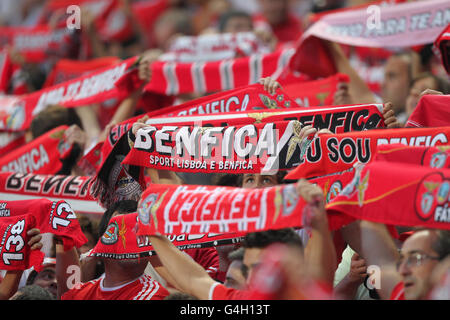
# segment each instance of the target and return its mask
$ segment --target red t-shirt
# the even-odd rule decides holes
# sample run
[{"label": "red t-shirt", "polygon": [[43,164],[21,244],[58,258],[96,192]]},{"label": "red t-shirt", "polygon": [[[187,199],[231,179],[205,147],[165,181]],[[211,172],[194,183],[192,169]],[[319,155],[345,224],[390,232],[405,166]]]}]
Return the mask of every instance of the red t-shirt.
[{"label": "red t-shirt", "polygon": [[399,282],[394,288],[392,291],[391,295],[390,300],[405,300],[404,293],[404,287],[403,282]]},{"label": "red t-shirt", "polygon": [[222,281],[219,276],[220,275],[219,270],[219,256],[217,250],[213,247],[211,248],[185,249],[185,251],[188,255],[192,257],[194,261],[201,265],[212,278],[218,280]]},{"label": "red t-shirt", "polygon": [[226,286],[222,284],[217,282],[217,283],[213,285],[210,289],[209,298],[209,300],[249,300],[251,293],[247,291],[238,290],[233,288],[226,287]]},{"label": "red t-shirt", "polygon": [[104,276],[101,277],[83,284],[79,289],[72,289],[66,292],[61,298],[61,300],[161,300],[170,294],[161,284],[154,280],[149,276],[144,274],[137,279],[121,286],[110,288],[105,288],[103,285]]}]

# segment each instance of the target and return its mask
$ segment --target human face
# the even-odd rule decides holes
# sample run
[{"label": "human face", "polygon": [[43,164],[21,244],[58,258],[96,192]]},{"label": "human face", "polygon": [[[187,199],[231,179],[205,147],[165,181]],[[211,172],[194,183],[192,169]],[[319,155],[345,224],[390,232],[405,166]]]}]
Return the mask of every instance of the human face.
[{"label": "human face", "polygon": [[260,264],[263,251],[263,249],[259,248],[246,248],[244,252],[243,264],[247,269],[247,284],[249,283],[251,278],[254,271]]},{"label": "human face", "polygon": [[437,90],[437,85],[435,81],[432,77],[426,77],[418,80],[414,82],[414,83],[410,89],[409,94],[406,101],[406,111],[408,115],[409,116],[413,112],[419,101],[421,92],[422,92],[427,89]]},{"label": "human face", "polygon": [[55,266],[51,265],[53,266],[48,266],[43,269],[42,271],[38,273],[35,279],[33,284],[37,285],[48,290],[56,297],[57,295],[57,288],[56,271]]},{"label": "human face", "polygon": [[[415,233],[406,240],[403,245],[401,251],[401,258],[398,264],[398,271],[402,278],[404,285],[405,300],[415,300],[425,298],[430,288],[430,279],[434,268],[438,263],[437,254],[432,248],[432,244],[436,239],[436,235],[434,232],[427,230],[423,230]],[[409,258],[413,261],[417,261],[417,263],[407,263]]]},{"label": "human face", "polygon": [[239,290],[241,290],[245,288],[246,280],[241,270],[242,270],[241,267],[243,263],[239,260],[236,260],[232,261],[228,268],[225,279],[224,285],[227,287],[233,288]]},{"label": "human face", "polygon": [[242,187],[243,188],[261,188],[274,186],[278,184],[278,180],[276,175],[271,175],[251,174],[244,174],[243,178]]},{"label": "human face", "polygon": [[408,63],[403,58],[395,56],[391,56],[388,60],[385,67],[384,74],[384,80],[382,86],[382,96],[384,102],[392,102],[394,110],[397,114],[404,111],[405,107],[406,99],[408,95],[410,78],[409,71]]},{"label": "human face", "polygon": [[241,16],[237,16],[231,18],[227,21],[223,31],[225,33],[249,32],[253,31],[253,28],[252,21],[248,18]]}]

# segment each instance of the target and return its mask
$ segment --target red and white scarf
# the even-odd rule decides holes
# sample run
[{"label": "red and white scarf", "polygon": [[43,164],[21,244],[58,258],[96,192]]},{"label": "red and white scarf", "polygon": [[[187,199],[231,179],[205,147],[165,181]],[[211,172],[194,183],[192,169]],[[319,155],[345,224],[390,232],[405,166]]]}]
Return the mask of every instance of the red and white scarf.
[{"label": "red and white scarf", "polygon": [[418,104],[408,119],[405,126],[410,127],[441,127],[450,125],[450,112],[448,107],[450,100],[450,95],[423,95],[420,100]]},{"label": "red and white scarf", "polygon": [[64,125],[53,129],[24,145],[12,151],[0,159],[0,170],[4,172],[39,173],[46,174],[53,174],[59,171],[62,167],[61,159],[65,159],[70,153],[72,146],[67,143],[64,135],[65,131],[68,127]]},{"label": "red and white scarf", "polygon": [[[189,172],[203,172],[266,173],[281,170],[291,169],[299,164],[311,141],[312,137],[300,139],[300,131],[306,118],[312,120],[315,116],[318,121],[311,124],[315,127],[326,127],[336,131],[362,130],[365,122],[377,127],[384,125],[376,105],[371,105],[371,112],[361,106],[348,106],[329,109],[325,108],[310,109],[312,108],[290,109],[285,112],[269,113],[255,113],[253,119],[251,114],[247,114],[247,118],[236,119],[228,115],[219,122],[199,121],[193,122],[150,125],[149,127],[138,130],[134,146],[124,159],[123,164],[169,170]],[[351,121],[345,122],[343,109],[355,115]],[[339,127],[335,125],[331,126],[335,114],[340,118]],[[327,119],[328,125],[318,119],[323,116],[322,120]],[[315,161],[319,161],[320,156],[316,156]],[[358,108],[365,111],[359,113]],[[158,119],[150,119],[157,123]],[[251,118],[250,122],[243,122]],[[371,121],[376,117],[378,121]]]},{"label": "red and white scarf", "polygon": [[[294,183],[259,189],[248,189],[228,187],[185,185],[163,185],[151,184],[142,195],[138,210],[139,216],[138,235],[167,234],[202,234],[214,232],[221,233],[251,232],[290,227],[304,227],[304,218],[308,217],[306,202],[298,195]],[[342,221],[330,221],[330,229],[335,230],[342,226]]]},{"label": "red and white scarf", "polygon": [[145,86],[144,90],[168,95],[170,96],[188,93],[198,93],[202,94],[232,89],[256,83],[263,77],[272,76],[278,71],[283,69],[286,65],[294,52],[293,48],[290,48],[267,54],[254,54],[247,57],[243,57],[218,61],[186,63],[156,61],[151,64],[152,80]]},{"label": "red and white scarf", "polygon": [[[138,217],[138,213],[132,213],[112,217],[104,233],[88,256],[115,259],[136,259],[156,255],[153,247],[147,236],[137,235]],[[211,234],[181,234],[169,236],[169,240],[181,250],[210,247],[236,243],[240,242],[245,233],[223,234]]]},{"label": "red and white scarf", "polygon": [[450,230],[450,216],[447,211],[450,188],[450,169],[438,169],[415,165],[406,165],[402,163],[375,161],[368,164],[357,167],[353,176],[353,180],[344,187],[337,197],[327,204],[327,212],[335,214],[344,214],[359,219],[397,226],[416,227],[421,226],[425,227]]},{"label": "red and white scarf", "polygon": [[435,51],[441,59],[445,69],[446,69],[447,73],[450,74],[450,23],[449,23],[442,32],[437,38],[434,44],[434,47]]},{"label": "red and white scarf", "polygon": [[45,25],[37,25],[39,26],[25,27],[4,27],[6,26],[0,27],[0,42],[3,46],[7,44],[24,56],[27,62],[38,63],[45,61],[49,55],[56,55],[59,57],[68,57],[71,53],[72,48],[71,43],[73,40],[74,35],[73,31],[65,27],[53,29],[49,26]]},{"label": "red and white scarf", "polygon": [[445,0],[432,0],[428,1],[417,1],[377,7],[379,11],[368,16],[367,8],[361,8],[333,13],[325,15],[310,27],[302,36],[305,39],[312,36],[340,43],[354,46],[373,47],[409,47],[426,44],[433,43],[443,29],[448,23],[445,18],[446,11],[450,9],[450,3]]},{"label": "red and white scarf", "polygon": [[330,106],[334,104],[333,102],[334,96],[338,89],[338,85],[341,83],[349,83],[349,78],[347,75],[338,73],[332,76],[322,79],[310,81],[295,81],[283,82],[282,86],[284,91],[302,107],[319,106]]},{"label": "red and white scarf", "polygon": [[237,33],[205,34],[197,36],[181,36],[176,38],[170,45],[168,51],[158,58],[159,60],[186,63],[213,61],[236,58],[238,56],[247,56],[258,53],[263,54],[270,53],[271,49],[264,45],[260,39],[253,32],[239,32]]},{"label": "red and white scarf", "polygon": [[14,172],[0,172],[0,199],[19,200],[46,198],[52,201],[64,200],[78,213],[102,215],[105,211],[90,194],[90,190],[92,182],[92,177],[86,176],[45,175],[39,174],[25,174]]},{"label": "red and white scarf", "polygon": [[1,97],[0,112],[0,130],[9,131],[22,131],[28,128],[34,116],[51,104],[57,104],[67,107],[75,107],[103,102],[108,99],[115,98],[121,100],[129,94],[128,87],[124,86],[116,87],[116,82],[120,79],[125,82],[132,75],[136,65],[137,57],[133,57],[108,67],[47,88],[28,94],[20,96],[11,96]]},{"label": "red and white scarf", "polygon": [[1,210],[0,227],[1,242],[0,243],[0,269],[7,270],[24,270],[33,266],[38,273],[42,268],[42,263],[44,256],[43,252],[36,250],[31,250],[27,243],[30,239],[25,233],[32,228],[38,228],[41,234],[50,233],[61,237],[66,251],[74,246],[80,247],[88,241],[82,231],[75,214],[69,204],[64,201],[52,201],[45,199],[34,199],[36,200],[14,201],[0,201]]},{"label": "red and white scarf", "polygon": [[438,146],[450,143],[450,127],[440,127],[442,128],[400,129],[394,129],[372,130],[357,132],[352,132],[334,135],[328,134],[321,135],[314,139],[302,160],[301,164],[287,175],[285,179],[294,179],[318,177],[333,173],[344,171],[351,168],[356,162],[367,163],[371,161],[376,153],[378,145],[385,144],[402,144],[412,146]]}]

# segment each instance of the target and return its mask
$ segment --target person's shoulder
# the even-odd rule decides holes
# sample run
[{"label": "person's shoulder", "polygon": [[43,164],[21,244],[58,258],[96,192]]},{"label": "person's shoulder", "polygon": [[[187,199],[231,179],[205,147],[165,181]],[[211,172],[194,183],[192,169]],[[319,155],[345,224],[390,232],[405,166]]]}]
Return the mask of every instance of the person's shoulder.
[{"label": "person's shoulder", "polygon": [[83,299],[83,297],[86,293],[97,288],[101,279],[102,278],[98,278],[84,283],[74,287],[70,289],[65,293],[61,296],[61,300],[72,300]]},{"label": "person's shoulder", "polygon": [[132,299],[135,300],[161,300],[170,294],[167,289],[157,281],[147,274],[143,274],[142,276],[138,278],[137,282],[139,283],[137,293]]},{"label": "person's shoulder", "polygon": [[231,288],[227,287],[221,283],[217,282],[216,283],[212,285],[210,289],[209,300],[246,300],[250,297],[247,291],[238,290],[234,288]]}]

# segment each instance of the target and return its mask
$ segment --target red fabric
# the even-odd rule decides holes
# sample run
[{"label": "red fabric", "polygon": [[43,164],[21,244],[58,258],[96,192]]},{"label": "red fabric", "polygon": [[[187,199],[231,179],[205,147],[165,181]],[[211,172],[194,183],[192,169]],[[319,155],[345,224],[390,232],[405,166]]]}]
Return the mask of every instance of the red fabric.
[{"label": "red fabric", "polygon": [[41,198],[56,199],[66,200],[77,213],[98,214],[102,215],[105,209],[99,206],[94,198],[90,195],[89,191],[93,177],[85,176],[46,175],[36,174],[24,174],[16,172],[0,172],[0,197],[12,200],[21,200]]},{"label": "red fabric", "polygon": [[[91,252],[90,256],[100,257],[112,259],[137,259],[150,256],[155,254],[152,246],[147,237],[143,237],[136,231],[137,223],[137,212],[113,217],[109,222],[105,232],[99,240]],[[202,249],[217,245],[228,244],[238,242],[243,237],[243,233],[207,235],[192,235],[184,233],[178,233],[168,237],[176,247],[181,250],[186,251],[199,263],[207,270],[211,267],[218,266],[217,258],[214,254],[215,249]]]},{"label": "red fabric", "polygon": [[420,99],[418,104],[408,119],[405,125],[407,127],[442,127],[450,125],[450,110],[448,106],[450,102],[450,95],[423,95]]},{"label": "red fabric", "polygon": [[[50,233],[62,237],[65,252],[74,246],[80,247],[87,242],[87,240],[81,229],[76,216],[69,204],[64,201],[52,201],[44,199],[38,199],[18,201],[5,201],[1,204],[3,217],[0,220],[2,231],[4,231],[2,239],[6,239],[7,235],[24,237],[27,229],[35,227],[39,229],[41,234]],[[37,271],[40,271],[42,266],[42,259],[38,263],[34,250],[30,254],[30,261],[27,263],[28,255],[21,258],[26,260],[15,260],[15,265],[9,265],[5,264],[5,251],[2,251],[3,258],[0,262],[0,269],[15,270],[23,270],[29,268],[31,263]],[[15,239],[7,240],[4,248],[13,254],[11,245],[7,243]],[[13,249],[18,251],[28,246],[22,246],[22,248],[18,245]],[[16,227],[9,228],[6,226],[17,224]],[[11,244],[16,244],[19,242],[14,242]]]},{"label": "red fabric", "polygon": [[65,131],[68,127],[64,125],[53,129],[19,148],[16,149],[0,159],[0,165],[1,171],[9,171],[25,173],[30,173],[53,174],[59,171],[62,166],[60,159],[66,158],[72,147],[65,141],[64,134]]},{"label": "red fabric", "polygon": [[250,292],[245,291],[241,291],[233,288],[229,288],[223,285],[224,284],[217,283],[214,287],[212,292],[211,295],[210,300],[249,300],[250,298]]},{"label": "red fabric", "polygon": [[10,152],[26,144],[25,135],[24,133],[20,133],[0,132],[0,154],[4,156]]},{"label": "red fabric", "polygon": [[[306,205],[305,201],[297,195],[294,183],[261,189],[247,189],[227,187],[185,185],[181,186],[152,184],[142,195],[142,200],[138,208],[139,216],[137,235],[149,235],[157,233],[166,234],[203,234],[211,232],[225,233],[244,232],[251,232],[290,227],[303,227],[303,212]],[[330,220],[330,229],[335,230],[342,226],[343,220]]]},{"label": "red fabric", "polygon": [[0,270],[24,270],[33,267],[37,270],[41,270],[42,263],[44,258],[44,253],[39,250],[30,250],[30,246],[26,245],[30,239],[26,232],[36,226],[36,218],[30,214],[22,214],[14,216],[9,216],[11,209],[8,204],[2,201],[1,206],[2,206],[0,222],[0,234],[2,238],[1,244],[2,249],[0,253]]},{"label": "red fabric", "polygon": [[[317,137],[310,146],[314,146],[314,150],[309,152],[312,148],[307,152],[303,162],[296,168],[287,174],[286,179],[297,179],[323,176],[327,174],[339,172],[350,169],[356,162],[367,163],[371,161],[376,153],[377,146],[383,144],[402,144],[412,146],[437,146],[450,143],[450,127],[442,127],[440,128],[430,128],[410,129],[411,128],[395,129],[371,130],[332,135],[330,134],[324,134]],[[321,155],[319,159],[309,156],[313,153]]]},{"label": "red fabric", "polygon": [[405,300],[404,293],[404,286],[403,282],[399,282],[394,288],[391,294],[390,299],[391,300]]},{"label": "red fabric", "polygon": [[448,74],[450,74],[450,24],[447,25],[447,26],[437,38],[434,43],[434,45],[437,50],[438,51],[441,58],[443,64]]},{"label": "red fabric", "polygon": [[187,93],[200,93],[202,94],[232,89],[257,83],[261,78],[274,75],[275,73],[284,68],[292,54],[292,49],[286,49],[263,55],[258,54],[232,59],[228,59],[221,61],[186,63],[156,61],[151,64],[152,77],[151,81],[145,86],[143,90],[172,96]]},{"label": "red fabric", "polygon": [[450,187],[448,180],[450,176],[450,169],[438,169],[421,166],[379,161],[370,163],[355,169],[353,180],[347,184],[337,197],[327,204],[327,212],[348,215],[356,218],[395,226],[418,227],[425,227],[450,230],[450,215],[447,214],[448,198]]},{"label": "red fabric", "polygon": [[116,64],[120,61],[117,57],[103,57],[85,61],[73,60],[67,59],[63,59],[59,60],[53,67],[51,72],[46,78],[43,88],[49,87],[60,83],[65,82],[84,75],[97,70],[106,69]]},{"label": "red fabric", "polygon": [[0,41],[3,45],[8,44],[24,56],[27,62],[35,63],[39,63],[44,61],[51,55],[57,54],[60,57],[67,57],[72,53],[70,45],[73,35],[72,31],[65,27],[53,29],[46,25],[37,25],[39,26],[25,27],[20,27],[16,26],[12,27],[2,26],[0,29]]},{"label": "red fabric", "polygon": [[146,114],[149,118],[178,116],[204,114],[222,114],[230,112],[249,111],[268,109],[278,109],[297,108],[299,107],[291,97],[282,89],[278,88],[273,96],[263,89],[263,85],[257,83],[205,96],[177,105],[159,109]]},{"label": "red fabric", "polygon": [[309,81],[284,81],[280,82],[287,95],[297,102],[302,107],[318,106],[333,105],[333,99],[338,87],[339,83],[348,83],[350,80],[347,75],[339,73],[324,79]]},{"label": "red fabric", "polygon": [[219,273],[219,256],[215,248],[200,248],[198,249],[186,249],[185,252],[193,258],[196,262],[202,266],[213,279],[218,279]]},{"label": "red fabric", "polygon": [[422,146],[420,147],[412,147],[399,144],[395,144],[391,145],[382,145],[378,146],[374,161],[402,162],[411,164],[422,165],[434,168],[450,168],[450,146],[448,145],[429,147]]},{"label": "red fabric", "polygon": [[163,286],[149,276],[147,275],[142,275],[141,277],[125,285],[112,290],[109,288],[104,288],[102,284],[104,277],[99,278],[83,284],[80,288],[74,288],[66,292],[61,298],[61,300],[162,300],[170,294]]},{"label": "red fabric", "polygon": [[299,40],[296,45],[296,50],[284,72],[286,73],[286,70],[300,72],[306,74],[314,79],[324,77],[328,77],[334,75],[337,71],[336,67],[327,47],[319,38],[313,37],[308,37],[308,38]]},{"label": "red fabric", "polygon": [[128,89],[133,90],[138,89],[127,86],[117,86],[116,83],[119,79],[123,82],[128,82],[128,78],[133,76],[132,70],[136,69],[137,56],[132,58],[122,61],[108,68],[95,71],[71,80],[21,96],[9,96],[0,98],[3,100],[0,106],[0,129],[7,131],[22,131],[28,129],[34,115],[45,109],[49,104],[57,104],[67,107],[76,107],[103,102],[109,99],[115,98],[120,100],[129,95]]}]

